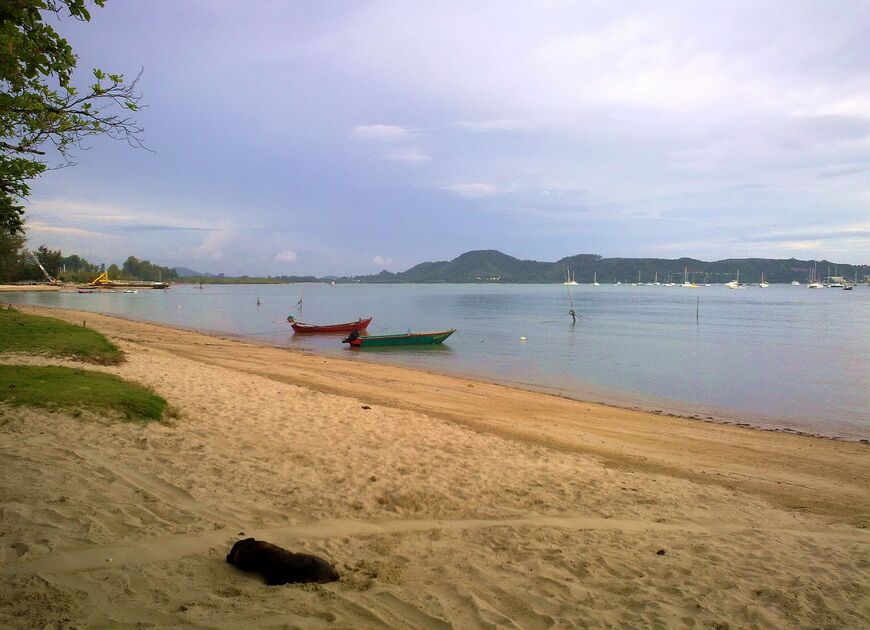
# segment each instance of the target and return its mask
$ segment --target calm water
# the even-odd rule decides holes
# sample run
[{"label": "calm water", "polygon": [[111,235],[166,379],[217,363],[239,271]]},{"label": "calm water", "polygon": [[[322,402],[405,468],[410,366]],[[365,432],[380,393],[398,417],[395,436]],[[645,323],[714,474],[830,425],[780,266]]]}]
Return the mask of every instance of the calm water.
[{"label": "calm water", "polygon": [[[572,288],[576,312],[584,318],[571,326],[567,289],[560,285],[336,285],[206,286],[203,290],[177,285],[166,291],[141,291],[137,294],[20,293],[2,295],[1,301],[105,312],[202,330],[221,331],[276,345],[309,349],[350,359],[391,363],[529,387],[586,399],[818,433],[852,439],[870,438],[870,287],[858,286],[852,291],[785,286],[735,291],[719,286],[685,289],[679,287],[583,286]],[[326,323],[373,315],[370,334],[454,328],[459,329],[443,346],[411,349],[351,350],[339,343],[340,337],[294,336],[285,319],[292,312],[304,291],[304,322]],[[696,324],[696,298],[700,298],[700,321]]]}]

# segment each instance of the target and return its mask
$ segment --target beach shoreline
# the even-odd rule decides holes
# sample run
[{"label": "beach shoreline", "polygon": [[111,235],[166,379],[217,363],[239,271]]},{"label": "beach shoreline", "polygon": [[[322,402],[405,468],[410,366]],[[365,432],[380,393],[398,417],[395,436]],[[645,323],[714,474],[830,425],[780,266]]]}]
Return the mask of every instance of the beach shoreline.
[{"label": "beach shoreline", "polygon": [[[791,438],[843,444],[846,454],[866,457],[870,476],[870,452],[863,441],[839,439],[827,436],[753,426],[744,423],[710,420],[676,414],[658,414],[652,411],[600,402],[583,401],[568,396],[421,369],[366,362],[367,378],[361,376],[358,361],[322,355],[310,350],[283,347],[234,334],[143,321],[118,315],[38,306],[18,307],[25,312],[56,317],[75,324],[88,321],[110,337],[120,333],[104,325],[113,321],[128,323],[139,334],[170,332],[178,335],[175,342],[161,346],[174,353],[308,388],[330,394],[347,395],[422,412],[480,430],[565,448],[580,448],[588,453],[611,458],[611,465],[622,463],[625,458],[626,444],[617,444],[616,434],[623,440],[629,435],[624,431],[614,431],[605,424],[611,421],[626,423],[646,439],[660,431],[666,436],[687,432],[705,446],[692,451],[697,455],[715,445],[726,449],[753,439],[743,433],[757,435],[769,452],[774,453]],[[489,423],[479,419],[486,415],[488,405],[470,404],[471,413],[462,407],[469,402],[466,390],[470,386],[484,389],[485,393],[474,392],[473,400],[487,395],[529,408],[549,410],[571,423],[571,415],[593,413],[606,421],[595,423],[593,432],[607,448],[553,437],[546,434],[536,435],[529,427],[544,428],[540,423],[532,423],[523,429],[514,424],[509,430],[504,427],[510,422]],[[234,364],[235,355],[224,361],[216,354],[227,354],[229,346],[214,344],[213,339],[237,345],[238,349],[263,350],[264,355],[255,359],[260,363],[286,369],[251,369],[248,365],[253,362],[247,355],[244,362]],[[439,396],[433,397],[425,392],[430,385],[459,395],[451,407]],[[638,450],[629,466],[642,462],[652,470],[658,466],[638,443]],[[336,386],[333,377],[335,373],[353,376]],[[667,438],[654,445],[660,457]],[[418,397],[408,397],[410,388],[417,389]],[[221,348],[219,353],[202,352],[209,348]],[[670,457],[664,465],[666,469],[675,462]],[[799,446],[785,450],[792,453],[803,448]],[[593,430],[588,424],[580,433]],[[304,375],[317,377],[307,381]]]},{"label": "beach shoreline", "polygon": [[[99,330],[123,349],[128,360],[120,366],[96,367],[151,387],[178,410],[178,419],[144,426],[0,407],[0,463],[9,473],[0,490],[7,533],[0,545],[1,571],[8,586],[0,597],[0,622],[19,627],[72,620],[83,625],[110,625],[148,620],[163,625],[284,625],[292,627],[473,627],[497,624],[530,627],[561,624],[687,627],[862,627],[868,619],[866,551],[870,536],[870,453],[864,445],[652,414],[391,365],[350,361],[114,316],[44,307],[20,307],[22,311],[55,317]],[[343,576],[339,583],[311,588],[263,586],[254,575],[240,574],[223,561],[231,542],[244,534],[330,558]],[[15,356],[3,362],[65,363],[45,358]]]},{"label": "beach shoreline", "polygon": [[[497,385],[574,401],[674,418],[738,427],[746,429],[870,445],[870,436],[845,435],[835,432],[826,433],[783,426],[781,421],[749,413],[739,413],[733,410],[715,409],[711,406],[671,399],[653,398],[649,396],[634,396],[628,392],[609,390],[603,393],[597,390],[586,396],[570,393],[558,387],[507,379],[482,378],[478,375],[462,372],[441,372],[418,366],[404,366],[394,364],[397,368],[438,375],[448,376],[489,385]],[[160,327],[234,340],[253,345],[280,349],[292,352],[315,354],[332,360],[345,361],[352,360],[320,353],[308,348],[295,348],[261,339],[257,333],[249,335],[202,327],[191,327],[152,320],[136,318],[114,313],[98,313],[105,316],[132,322],[148,323]],[[31,308],[75,312],[86,318],[93,311],[80,311],[68,308],[19,305],[12,304],[16,308]],[[364,356],[352,359],[367,361]]]},{"label": "beach shoreline", "polygon": [[56,285],[39,284],[29,285],[8,285],[0,284],[0,293],[19,292],[33,292],[60,291],[66,289],[72,288],[76,285],[66,285],[62,286]]}]

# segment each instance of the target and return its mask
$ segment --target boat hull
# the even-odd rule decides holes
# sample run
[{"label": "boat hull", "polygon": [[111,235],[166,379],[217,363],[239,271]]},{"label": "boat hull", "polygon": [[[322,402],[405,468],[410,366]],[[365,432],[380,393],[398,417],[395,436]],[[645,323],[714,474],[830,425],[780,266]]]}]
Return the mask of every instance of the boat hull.
[{"label": "boat hull", "polygon": [[352,347],[364,348],[371,347],[391,347],[415,345],[429,345],[440,344],[455,332],[455,328],[445,331],[418,333],[410,333],[390,335],[366,336],[361,336],[350,339],[342,340],[347,343]]},{"label": "boat hull", "polygon": [[315,333],[326,334],[332,334],[349,333],[355,331],[364,331],[372,320],[374,318],[370,317],[369,318],[361,319],[355,322],[351,322],[328,325],[312,325],[301,322],[293,322],[292,327],[295,333],[300,334],[311,334]]}]

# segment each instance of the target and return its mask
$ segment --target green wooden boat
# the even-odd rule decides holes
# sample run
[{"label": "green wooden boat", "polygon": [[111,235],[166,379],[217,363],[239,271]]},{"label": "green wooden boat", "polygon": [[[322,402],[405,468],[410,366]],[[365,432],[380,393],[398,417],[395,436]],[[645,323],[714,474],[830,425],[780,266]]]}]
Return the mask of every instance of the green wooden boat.
[{"label": "green wooden boat", "polygon": [[388,335],[362,336],[356,331],[352,333],[346,338],[341,341],[348,344],[352,347],[386,347],[412,345],[431,345],[441,343],[454,333],[456,329],[450,329],[446,331],[413,333],[393,334]]}]

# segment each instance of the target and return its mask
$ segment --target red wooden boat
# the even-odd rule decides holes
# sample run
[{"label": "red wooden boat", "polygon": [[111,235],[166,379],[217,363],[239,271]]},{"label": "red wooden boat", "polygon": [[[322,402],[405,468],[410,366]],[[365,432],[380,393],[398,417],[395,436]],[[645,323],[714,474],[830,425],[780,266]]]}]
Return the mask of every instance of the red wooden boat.
[{"label": "red wooden boat", "polygon": [[291,314],[287,319],[290,322],[295,333],[350,333],[356,331],[364,331],[372,320],[372,317],[358,320],[354,322],[326,325],[314,325],[296,321]]}]

